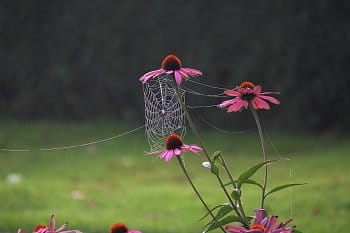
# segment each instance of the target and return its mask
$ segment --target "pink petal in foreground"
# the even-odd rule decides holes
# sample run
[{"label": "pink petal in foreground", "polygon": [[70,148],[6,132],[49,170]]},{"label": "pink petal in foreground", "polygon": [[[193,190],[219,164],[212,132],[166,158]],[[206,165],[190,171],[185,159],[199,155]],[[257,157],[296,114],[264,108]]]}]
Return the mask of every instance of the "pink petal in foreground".
[{"label": "pink petal in foreground", "polygon": [[227,112],[236,112],[241,110],[243,106],[245,106],[247,102],[243,100],[239,99],[235,102],[237,103],[235,103],[228,108]]},{"label": "pink petal in foreground", "polygon": [[254,105],[255,103],[257,109],[268,109],[266,110],[270,109],[270,107],[267,102],[258,97],[255,97],[252,102],[254,102]]},{"label": "pink petal in foreground", "polygon": [[268,101],[275,104],[280,104],[280,101],[275,98],[270,96],[260,95],[259,96],[260,98]]},{"label": "pink petal in foreground", "polygon": [[201,71],[195,69],[189,68],[181,68],[181,71],[186,73],[191,76],[202,75],[203,75]]},{"label": "pink petal in foreground", "polygon": [[140,231],[134,230],[130,230],[126,233],[143,233]]},{"label": "pink petal in foreground", "polygon": [[180,85],[182,80],[181,74],[177,71],[174,71],[175,75],[175,78],[177,85]]},{"label": "pink petal in foreground", "polygon": [[225,228],[228,232],[233,233],[240,233],[245,232],[248,230],[243,227],[239,226],[227,225]]},{"label": "pink petal in foreground", "polygon": [[174,149],[174,154],[176,155],[180,155],[181,154],[181,150],[177,148]]},{"label": "pink petal in foreground", "polygon": [[255,94],[260,94],[262,90],[262,88],[259,84],[258,86],[255,86],[253,92]]},{"label": "pink petal in foreground", "polygon": [[238,92],[233,90],[226,90],[223,92],[227,95],[232,96],[239,96],[242,95]]},{"label": "pink petal in foreground", "polygon": [[168,150],[168,152],[165,158],[166,162],[169,162],[172,158],[174,155],[174,154],[173,150]]},{"label": "pink petal in foreground", "polygon": [[151,71],[143,75],[139,80],[143,83],[147,82],[148,80],[154,76],[159,75],[165,72],[164,71],[163,69],[162,69],[157,70]]},{"label": "pink petal in foreground", "polygon": [[220,108],[224,108],[237,102],[239,100],[237,98],[233,99],[224,101],[220,104],[217,106]]}]

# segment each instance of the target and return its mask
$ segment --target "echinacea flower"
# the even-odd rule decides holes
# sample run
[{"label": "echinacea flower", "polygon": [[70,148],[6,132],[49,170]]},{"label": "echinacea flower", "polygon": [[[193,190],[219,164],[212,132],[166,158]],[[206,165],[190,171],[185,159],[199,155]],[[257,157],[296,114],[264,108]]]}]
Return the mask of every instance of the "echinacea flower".
[{"label": "echinacea flower", "polygon": [[[63,231],[64,229],[68,224],[69,223],[66,223],[61,226],[55,230],[55,219],[53,214],[50,218],[50,226],[48,226],[40,224],[35,227],[33,231],[33,233],[82,233],[81,231],[77,230],[73,230]],[[25,233],[20,229],[18,229],[18,233]]]},{"label": "echinacea flower", "polygon": [[191,76],[202,75],[202,72],[198,70],[190,68],[184,68],[183,69],[181,60],[176,56],[174,55],[167,55],[162,62],[161,69],[151,71],[145,74],[139,79],[143,84],[147,82],[150,79],[158,76],[164,74],[174,74],[175,79],[177,84],[180,85],[180,82],[181,84],[183,78],[188,78]]},{"label": "echinacea flower", "polygon": [[224,101],[217,107],[224,108],[228,107],[227,112],[233,112],[242,111],[243,107],[247,109],[250,103],[254,109],[270,109],[268,102],[275,104],[281,104],[276,98],[266,95],[269,94],[273,94],[276,92],[262,92],[262,87],[258,85],[259,86],[255,86],[252,82],[244,82],[239,86],[237,86],[236,90],[227,90],[224,92],[226,95],[236,97],[232,99]]},{"label": "echinacea flower", "polygon": [[193,144],[189,145],[184,144],[182,139],[179,135],[175,134],[171,134],[167,136],[165,140],[165,145],[167,147],[163,150],[148,153],[147,155],[152,154],[159,154],[158,158],[161,158],[159,159],[165,158],[165,161],[168,162],[172,159],[172,157],[180,155],[182,152],[186,152],[190,151],[196,154],[197,154],[203,150],[198,146]]},{"label": "echinacea flower", "polygon": [[135,230],[128,230],[128,229],[125,224],[121,223],[117,223],[113,225],[110,230],[110,233],[142,233],[141,231]]},{"label": "echinacea flower", "polygon": [[289,219],[285,221],[278,224],[276,224],[277,222],[278,217],[276,216],[272,216],[270,217],[266,216],[266,211],[263,209],[256,209],[255,211],[256,215],[253,223],[249,230],[241,226],[238,226],[228,225],[225,227],[228,232],[233,233],[292,233],[292,232],[294,228],[293,226],[286,227],[286,225],[290,223],[293,219]]}]

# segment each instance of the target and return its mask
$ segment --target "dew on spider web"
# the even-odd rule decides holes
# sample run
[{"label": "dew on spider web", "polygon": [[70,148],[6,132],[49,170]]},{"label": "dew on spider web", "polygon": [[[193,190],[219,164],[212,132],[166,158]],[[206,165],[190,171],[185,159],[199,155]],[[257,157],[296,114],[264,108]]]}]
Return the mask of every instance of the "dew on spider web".
[{"label": "dew on spider web", "polygon": [[[169,75],[162,75],[150,80],[143,86],[144,93],[145,115],[145,129],[151,151],[162,149],[164,146],[164,140],[166,136],[172,133],[175,133],[183,137],[186,132],[184,112],[178,99],[171,79],[170,79]],[[180,94],[185,102],[185,92],[180,88]]]}]

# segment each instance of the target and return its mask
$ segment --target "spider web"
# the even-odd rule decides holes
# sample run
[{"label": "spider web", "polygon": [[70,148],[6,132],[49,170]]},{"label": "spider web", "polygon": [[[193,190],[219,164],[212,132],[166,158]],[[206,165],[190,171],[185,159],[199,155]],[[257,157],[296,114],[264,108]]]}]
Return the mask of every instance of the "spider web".
[{"label": "spider web", "polygon": [[[166,136],[172,133],[176,133],[182,137],[186,134],[185,117],[182,107],[178,100],[175,90],[174,90],[172,81],[168,75],[161,75],[152,79],[143,85],[145,109],[145,130],[148,140],[150,148],[153,151],[164,148],[164,141]],[[180,88],[180,94],[185,101],[185,92]]]}]

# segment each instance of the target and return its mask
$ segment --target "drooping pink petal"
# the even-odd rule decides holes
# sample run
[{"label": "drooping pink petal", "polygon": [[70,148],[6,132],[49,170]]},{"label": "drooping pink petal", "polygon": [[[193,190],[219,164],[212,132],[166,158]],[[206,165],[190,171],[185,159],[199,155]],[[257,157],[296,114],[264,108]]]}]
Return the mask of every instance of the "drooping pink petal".
[{"label": "drooping pink petal", "polygon": [[280,101],[273,97],[269,96],[262,95],[258,95],[259,98],[260,96],[260,98],[268,101],[275,104],[280,104]]},{"label": "drooping pink petal", "polygon": [[217,106],[220,108],[224,108],[235,103],[240,99],[237,98],[233,99],[224,101],[220,104]]},{"label": "drooping pink petal", "polygon": [[130,230],[126,233],[143,233],[140,231],[134,230]]},{"label": "drooping pink petal", "polygon": [[172,150],[168,150],[168,152],[165,158],[166,162],[169,162],[172,158],[174,155],[174,151]]},{"label": "drooping pink petal", "polygon": [[264,233],[262,230],[258,229],[254,229],[250,230],[246,230],[245,233]]},{"label": "drooping pink petal", "polygon": [[181,74],[177,71],[174,71],[175,75],[175,78],[177,85],[180,85],[182,80]]},{"label": "drooping pink petal", "polygon": [[266,210],[264,209],[255,209],[255,216],[254,220],[253,225],[261,225],[262,220],[267,216],[266,214]]},{"label": "drooping pink petal", "polygon": [[255,94],[260,94],[262,90],[262,88],[259,84],[258,86],[255,86],[253,92]]},{"label": "drooping pink petal", "polygon": [[161,159],[167,156],[167,154],[169,151],[170,150],[165,150],[167,149],[163,150],[162,154],[159,155],[160,160]]},{"label": "drooping pink petal", "polygon": [[196,145],[192,144],[191,144],[189,148],[190,151],[196,154],[198,154],[202,151],[204,150],[200,147]]},{"label": "drooping pink petal", "polygon": [[241,95],[238,91],[230,90],[226,90],[223,92],[227,95],[232,96],[241,96]]},{"label": "drooping pink petal", "polygon": [[174,154],[176,155],[180,155],[181,154],[181,150],[177,148],[174,149]]},{"label": "drooping pink petal", "polygon": [[246,89],[244,88],[240,88],[242,87],[237,86],[237,91],[242,95],[246,94]]},{"label": "drooping pink petal", "polygon": [[179,74],[180,73],[183,78],[189,78],[190,77],[187,73],[182,71],[183,70],[178,70]]},{"label": "drooping pink petal", "polygon": [[157,70],[151,71],[145,74],[139,79],[142,83],[146,83],[149,79],[153,77],[161,74],[165,72],[165,70],[161,69]]},{"label": "drooping pink petal", "polygon": [[195,69],[189,68],[181,68],[180,70],[191,76],[202,75],[203,75],[201,71]]},{"label": "drooping pink petal", "polygon": [[256,97],[251,101],[256,105],[256,109],[266,109],[266,110],[270,109],[270,108],[269,104],[265,101],[258,97]]},{"label": "drooping pink petal", "polygon": [[243,106],[246,106],[248,104],[247,101],[246,101],[239,99],[235,102],[237,103],[235,103],[228,108],[227,112],[236,112],[241,110]]},{"label": "drooping pink petal", "polygon": [[231,225],[227,225],[225,228],[228,232],[233,233],[244,233],[248,230],[244,228],[245,227]]},{"label": "drooping pink petal", "polygon": [[190,148],[190,146],[188,145],[182,145],[181,148],[182,152],[188,152]]},{"label": "drooping pink petal", "polygon": [[272,230],[276,223],[277,219],[277,217],[275,216],[271,216],[269,220],[266,227],[266,232],[270,232],[268,231]]}]

